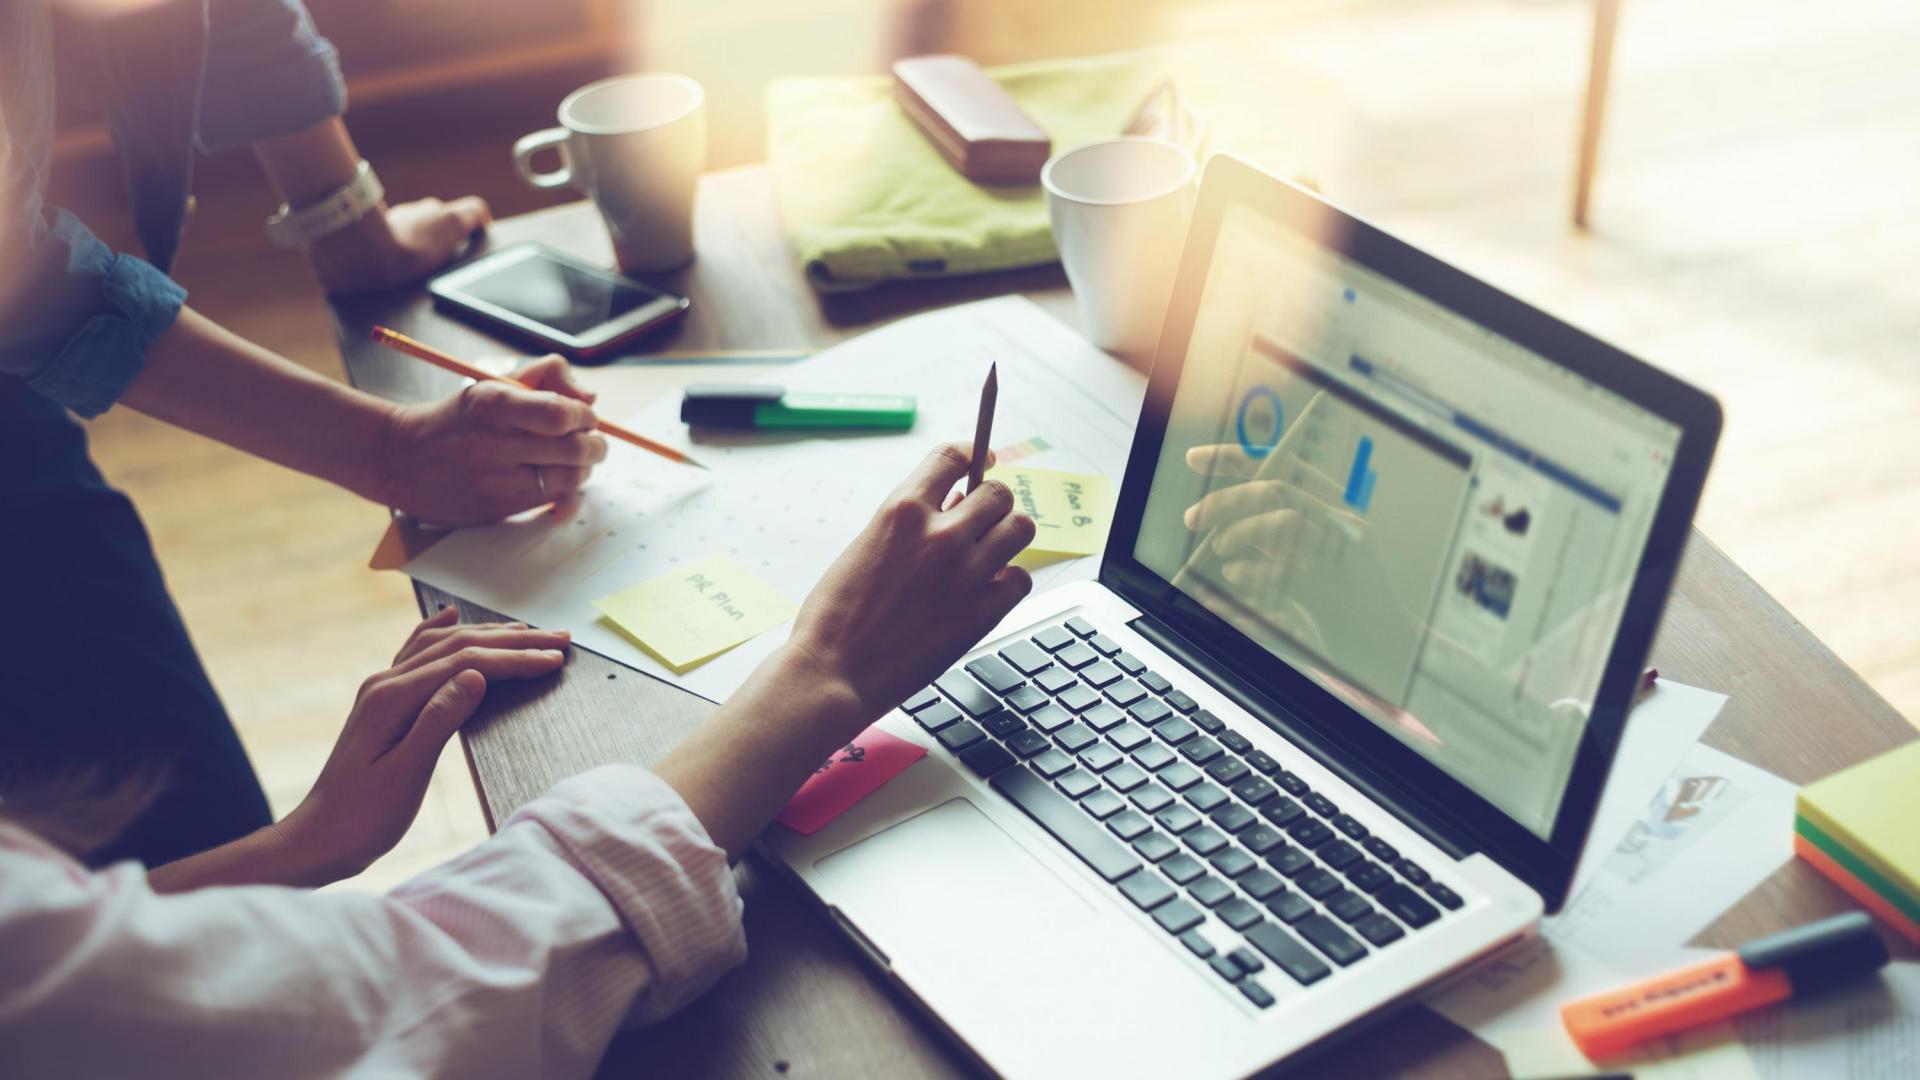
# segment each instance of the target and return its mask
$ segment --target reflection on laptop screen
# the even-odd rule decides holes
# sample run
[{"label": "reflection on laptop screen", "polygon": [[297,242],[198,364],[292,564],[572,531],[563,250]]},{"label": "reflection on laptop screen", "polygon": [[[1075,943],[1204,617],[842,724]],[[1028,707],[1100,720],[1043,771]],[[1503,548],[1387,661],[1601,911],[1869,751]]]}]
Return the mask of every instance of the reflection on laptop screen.
[{"label": "reflection on laptop screen", "polygon": [[1151,483],[1134,556],[1145,565],[1544,838],[1549,835],[1681,434],[1680,428],[1247,207],[1226,209]]}]

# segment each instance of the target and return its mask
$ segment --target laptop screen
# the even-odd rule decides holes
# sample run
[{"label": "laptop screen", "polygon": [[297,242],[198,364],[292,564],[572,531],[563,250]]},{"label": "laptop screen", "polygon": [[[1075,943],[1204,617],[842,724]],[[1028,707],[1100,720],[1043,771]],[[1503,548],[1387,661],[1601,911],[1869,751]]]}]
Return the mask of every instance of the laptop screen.
[{"label": "laptop screen", "polygon": [[1133,550],[1136,560],[1541,837],[1549,838],[1680,440],[1682,428],[1247,206],[1229,204],[1220,224]]}]

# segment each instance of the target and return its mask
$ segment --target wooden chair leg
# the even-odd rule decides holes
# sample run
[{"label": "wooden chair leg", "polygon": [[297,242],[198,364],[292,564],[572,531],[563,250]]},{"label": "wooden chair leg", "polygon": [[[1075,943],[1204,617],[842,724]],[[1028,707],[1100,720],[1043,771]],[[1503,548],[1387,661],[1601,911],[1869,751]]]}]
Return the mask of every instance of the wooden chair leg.
[{"label": "wooden chair leg", "polygon": [[1594,0],[1594,24],[1588,81],[1577,163],[1572,217],[1577,228],[1587,227],[1591,191],[1609,90],[1610,70],[1621,0]]}]

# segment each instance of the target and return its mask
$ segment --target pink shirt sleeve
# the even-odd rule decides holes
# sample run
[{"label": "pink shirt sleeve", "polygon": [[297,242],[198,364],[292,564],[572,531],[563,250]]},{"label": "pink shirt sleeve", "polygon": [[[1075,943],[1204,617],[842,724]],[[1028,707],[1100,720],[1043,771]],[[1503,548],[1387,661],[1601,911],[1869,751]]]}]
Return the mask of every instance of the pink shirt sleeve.
[{"label": "pink shirt sleeve", "polygon": [[323,1075],[362,1071],[433,1075],[582,1076],[592,1072],[617,1026],[670,1015],[745,957],[741,905],[727,861],[671,787],[636,766],[606,766],[563,782],[513,815],[495,837],[383,896],[267,887],[212,888],[175,896],[155,895],[134,863],[91,874],[26,832],[0,824],[0,1041],[9,1070],[22,1074]]}]

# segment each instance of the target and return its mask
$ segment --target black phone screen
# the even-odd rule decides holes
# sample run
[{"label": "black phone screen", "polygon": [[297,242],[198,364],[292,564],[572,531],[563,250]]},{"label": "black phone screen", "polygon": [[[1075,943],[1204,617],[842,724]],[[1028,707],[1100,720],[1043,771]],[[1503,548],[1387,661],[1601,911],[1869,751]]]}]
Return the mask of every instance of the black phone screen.
[{"label": "black phone screen", "polygon": [[519,260],[460,286],[468,295],[568,335],[577,335],[652,303],[668,294],[633,282],[620,280],[537,255]]}]

